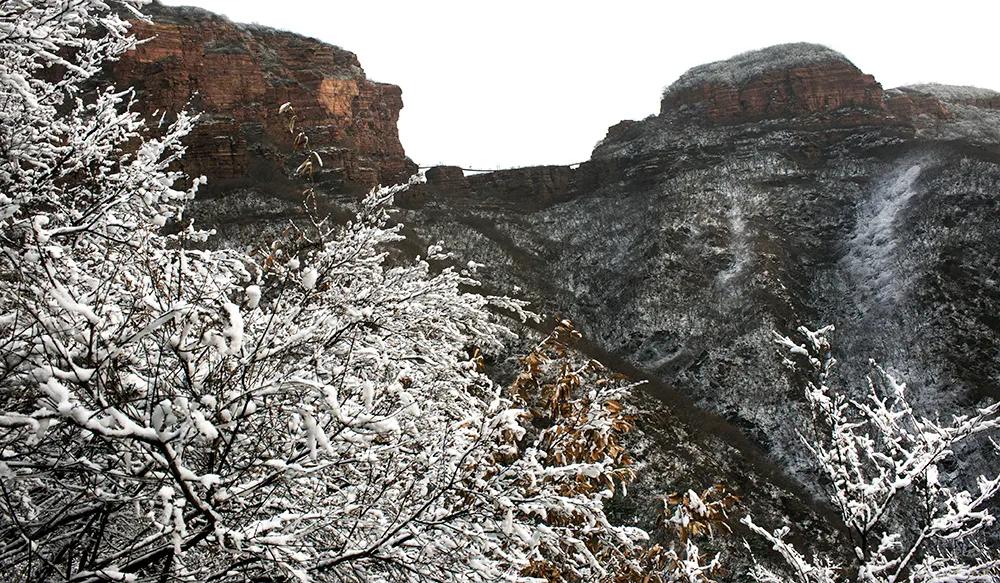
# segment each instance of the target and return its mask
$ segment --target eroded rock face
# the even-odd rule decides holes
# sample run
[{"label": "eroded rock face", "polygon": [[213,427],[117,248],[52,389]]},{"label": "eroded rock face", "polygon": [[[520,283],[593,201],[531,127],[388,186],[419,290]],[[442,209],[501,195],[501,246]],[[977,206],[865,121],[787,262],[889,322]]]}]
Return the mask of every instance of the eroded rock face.
[{"label": "eroded rock face", "polygon": [[112,75],[119,85],[134,85],[140,93],[140,103],[146,112],[174,112],[186,108],[203,113],[202,122],[188,140],[190,147],[185,169],[194,174],[206,174],[216,184],[281,181],[282,168],[291,151],[287,129],[277,108],[288,101],[295,107],[299,124],[323,156],[325,166],[321,178],[332,188],[358,190],[378,184],[402,182],[417,169],[404,153],[396,126],[402,103],[400,88],[368,80],[354,53],[306,37],[257,26],[237,24],[204,10],[153,5],[148,11],[154,23],[135,23],[136,36],[151,39],[126,55],[113,68]]},{"label": "eroded rock face", "polygon": [[778,118],[808,114],[852,110],[854,121],[866,117],[887,121],[883,105],[883,89],[871,75],[864,74],[840,54],[818,45],[798,43],[749,52],[727,60],[696,67],[688,71],[665,91],[661,104],[661,114],[690,107],[712,123],[720,124]]}]

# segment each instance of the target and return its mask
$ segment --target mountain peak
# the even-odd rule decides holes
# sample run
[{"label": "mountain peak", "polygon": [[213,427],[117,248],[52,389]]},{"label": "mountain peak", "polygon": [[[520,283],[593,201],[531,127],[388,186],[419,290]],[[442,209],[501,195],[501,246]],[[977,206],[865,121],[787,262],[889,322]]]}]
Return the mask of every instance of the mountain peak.
[{"label": "mountain peak", "polygon": [[738,123],[766,119],[795,117],[804,115],[844,113],[838,110],[882,112],[883,90],[873,77],[864,73],[840,53],[821,45],[806,43],[793,43],[773,46],[739,54],[729,59],[698,66],[689,70],[665,90],[661,104],[661,114],[682,109],[689,113],[702,112],[694,119],[705,119],[712,123]]},{"label": "mountain peak", "polygon": [[826,63],[841,63],[856,68],[849,60],[840,53],[823,45],[801,42],[775,45],[742,53],[727,59],[692,67],[667,88],[667,92],[681,91],[709,84],[734,86],[738,87],[764,74],[775,71],[812,67]]}]

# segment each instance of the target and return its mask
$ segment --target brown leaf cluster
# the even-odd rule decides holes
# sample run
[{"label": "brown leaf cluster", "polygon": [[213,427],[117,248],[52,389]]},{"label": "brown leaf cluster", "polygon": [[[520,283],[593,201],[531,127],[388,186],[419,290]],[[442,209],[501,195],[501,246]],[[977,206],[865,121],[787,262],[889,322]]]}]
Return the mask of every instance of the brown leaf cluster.
[{"label": "brown leaf cluster", "polygon": [[[563,465],[611,460],[606,470],[593,477],[580,475],[573,481],[561,485],[561,495],[592,494],[603,489],[614,491],[634,480],[633,462],[623,439],[634,427],[634,418],[619,398],[628,382],[624,376],[613,372],[597,361],[585,359],[573,350],[573,345],[581,336],[570,320],[563,320],[532,352],[522,358],[523,369],[511,386],[511,394],[522,406],[549,463]],[[740,500],[719,483],[702,492],[698,502],[688,494],[673,494],[664,498],[664,523],[673,523],[672,517],[680,512],[688,518],[683,525],[672,525],[679,545],[613,544],[598,533],[579,534],[580,538],[608,570],[607,583],[666,583],[684,568],[683,561],[690,559],[683,550],[688,539],[731,532],[727,517]],[[523,570],[523,574],[553,582],[575,582],[578,578],[555,562],[540,559],[532,562]],[[570,526],[576,517],[551,515],[544,521],[549,525]],[[711,582],[707,574],[698,581]],[[528,442],[531,436],[520,439]]]}]

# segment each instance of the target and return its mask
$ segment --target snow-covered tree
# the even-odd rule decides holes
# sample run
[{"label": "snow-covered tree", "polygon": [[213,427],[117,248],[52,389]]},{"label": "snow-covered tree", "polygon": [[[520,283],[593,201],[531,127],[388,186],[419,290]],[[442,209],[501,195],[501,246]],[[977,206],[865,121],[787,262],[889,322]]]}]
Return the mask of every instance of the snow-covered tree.
[{"label": "snow-covered tree", "polygon": [[[387,206],[402,187],[375,190],[363,200],[353,221],[337,226],[316,215],[307,227],[255,254],[198,248],[211,235],[184,219],[183,209],[204,179],[189,180],[172,169],[184,153],[183,138],[196,120],[182,113],[152,129],[132,109],[132,91],[111,88],[94,91],[102,66],[135,45],[123,13],[140,19],[141,0],[0,0],[0,565],[6,578],[36,581],[486,581],[509,580],[622,581],[701,572],[696,547],[683,558],[643,546],[644,532],[609,524],[602,504],[632,477],[618,436],[630,428],[618,399],[629,386],[590,361],[577,366],[544,354],[565,330],[532,353],[510,399],[480,371],[478,351],[497,349],[512,334],[490,313],[491,306],[525,317],[521,302],[470,293],[475,268],[434,270],[427,261],[443,258],[437,245],[412,262],[388,262],[385,246],[401,238],[387,220]],[[299,174],[322,161],[309,152]]]},{"label": "snow-covered tree", "polygon": [[[831,501],[842,518],[850,539],[847,562],[829,557],[808,558],[783,539],[788,527],[772,532],[754,523],[750,516],[742,521],[754,532],[766,539],[789,566],[794,580],[806,583],[845,581],[876,582],[955,582],[996,581],[1000,574],[1000,558],[983,548],[975,537],[995,521],[989,505],[1000,490],[1000,475],[970,478],[955,457],[973,436],[1000,450],[988,433],[1000,427],[1000,404],[996,403],[946,420],[918,415],[907,402],[904,383],[872,361],[865,398],[859,400],[831,387],[835,363],[828,338],[832,325],[813,331],[801,326],[802,343],[778,334],[777,343],[787,352],[786,365],[803,364],[808,379],[805,396],[812,413],[815,436],[802,436]],[[759,581],[776,582],[786,580],[761,565],[755,574]],[[964,485],[974,480],[971,490]]]}]

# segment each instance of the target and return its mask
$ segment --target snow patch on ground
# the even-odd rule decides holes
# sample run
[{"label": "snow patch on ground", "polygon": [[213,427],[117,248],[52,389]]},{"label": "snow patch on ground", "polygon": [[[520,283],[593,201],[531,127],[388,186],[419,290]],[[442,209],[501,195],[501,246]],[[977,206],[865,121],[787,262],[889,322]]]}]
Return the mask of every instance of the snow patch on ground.
[{"label": "snow patch on ground", "polygon": [[848,252],[845,257],[849,273],[853,275],[861,293],[866,296],[873,296],[881,302],[896,298],[902,290],[900,275],[896,271],[895,250],[898,242],[896,225],[897,217],[916,193],[914,186],[923,168],[919,162],[902,168],[876,187],[872,197],[861,206],[854,231],[848,242]]},{"label": "snow patch on ground", "polygon": [[752,256],[744,209],[746,196],[742,193],[731,189],[727,194],[729,205],[727,212],[727,218],[729,230],[729,247],[733,260],[729,267],[719,273],[717,277],[718,283],[723,286],[727,285],[733,278],[740,274],[751,261]]}]

